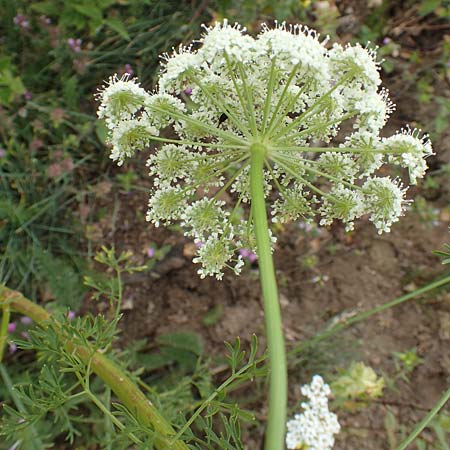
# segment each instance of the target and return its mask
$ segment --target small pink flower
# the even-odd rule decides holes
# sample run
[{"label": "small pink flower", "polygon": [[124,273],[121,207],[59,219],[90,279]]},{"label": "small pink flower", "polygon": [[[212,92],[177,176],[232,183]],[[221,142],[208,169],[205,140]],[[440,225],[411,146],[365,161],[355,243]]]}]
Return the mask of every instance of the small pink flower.
[{"label": "small pink flower", "polygon": [[22,324],[27,325],[28,325],[32,324],[33,320],[30,317],[26,316],[22,316],[20,320]]},{"label": "small pink flower", "polygon": [[51,19],[48,17],[44,15],[42,15],[41,14],[40,19],[42,22],[42,23],[46,25],[50,25],[51,23]]},{"label": "small pink flower", "polygon": [[28,101],[30,101],[32,99],[32,95],[31,92],[27,91],[25,91],[23,95],[25,100]]},{"label": "small pink flower", "polygon": [[73,38],[69,38],[68,40],[67,38],[67,43],[73,52],[77,53],[81,52],[81,48],[82,40],[79,38],[75,39]]},{"label": "small pink flower", "polygon": [[34,138],[30,143],[30,148],[32,151],[36,151],[44,147],[45,144],[43,140],[39,138]]},{"label": "small pink flower", "polygon": [[49,165],[47,169],[47,175],[51,178],[56,178],[60,177],[63,173],[63,170],[60,164],[61,163],[53,163]]},{"label": "small pink flower", "polygon": [[29,340],[30,336],[28,332],[24,331],[23,330],[20,334],[24,339]]},{"label": "small pink flower", "polygon": [[241,248],[240,250],[239,248],[239,253],[242,257],[243,258],[247,258],[249,254],[249,250],[245,248]]},{"label": "small pink flower", "polygon": [[189,87],[184,90],[184,94],[190,96],[192,93],[192,88]]},{"label": "small pink flower", "polygon": [[54,109],[50,114],[51,119],[57,123],[57,124],[61,123],[65,116],[65,110],[62,108],[58,107]]},{"label": "small pink flower", "polygon": [[155,249],[152,247],[148,247],[146,251],[146,253],[149,258],[153,258],[155,255]]},{"label": "small pink flower", "polygon": [[125,69],[125,73],[130,74],[128,75],[132,76],[134,75],[134,71],[131,65],[129,64],[125,64],[124,69]]},{"label": "small pink flower", "polygon": [[12,322],[8,324],[7,331],[9,333],[14,333],[16,329],[17,325],[16,322]]},{"label": "small pink flower", "polygon": [[70,310],[69,311],[67,316],[70,321],[74,319],[76,315],[74,311]]},{"label": "small pink flower", "polygon": [[311,224],[307,222],[299,222],[298,224],[298,228],[306,232],[310,232],[313,228]]},{"label": "small pink flower", "polygon": [[65,157],[60,163],[61,167],[64,172],[69,172],[73,170],[75,166],[71,157]]},{"label": "small pink flower", "polygon": [[22,14],[17,14],[13,19],[14,24],[22,28],[26,29],[30,28],[30,24],[27,18]]},{"label": "small pink flower", "polygon": [[17,346],[12,340],[11,343],[10,341],[8,345],[9,353],[11,354],[15,353],[17,350]]},{"label": "small pink flower", "polygon": [[257,255],[253,252],[250,252],[248,256],[248,259],[250,263],[254,263],[257,259]]},{"label": "small pink flower", "polygon": [[255,262],[257,258],[257,255],[253,252],[250,250],[246,248],[240,248],[238,252],[242,258],[246,259],[251,263]]}]

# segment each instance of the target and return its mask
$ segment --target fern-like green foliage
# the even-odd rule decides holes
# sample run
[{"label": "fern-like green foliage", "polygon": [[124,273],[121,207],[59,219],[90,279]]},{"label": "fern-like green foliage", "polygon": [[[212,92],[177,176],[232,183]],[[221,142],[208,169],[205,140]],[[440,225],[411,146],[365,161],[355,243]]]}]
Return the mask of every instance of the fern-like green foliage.
[{"label": "fern-like green foliage", "polygon": [[[103,277],[87,277],[89,286],[110,300],[113,317],[107,320],[103,315],[69,318],[67,310],[53,313],[51,320],[42,327],[29,328],[29,338],[16,342],[20,349],[37,353],[36,367],[21,384],[7,387],[12,402],[5,402],[4,414],[0,421],[0,434],[8,447],[24,444],[24,449],[29,450],[25,444],[34,436],[39,436],[40,450],[62,438],[75,445],[98,445],[106,450],[125,450],[131,448],[150,450],[154,448],[157,436],[154,430],[143,425],[133,412],[116,402],[110,391],[93,373],[89,361],[79,358],[72,349],[78,345],[90,348],[93,354],[99,352],[105,354],[146,390],[149,399],[178,432],[173,440],[182,439],[192,449],[243,449],[241,434],[241,422],[255,423],[254,414],[238,406],[232,394],[242,384],[267,375],[266,355],[258,356],[257,336],[253,336],[248,353],[242,349],[239,337],[233,344],[227,343],[229,375],[218,387],[214,387],[210,361],[205,359],[203,344],[198,334],[186,332],[167,333],[156,338],[154,346],[158,351],[158,358],[143,354],[145,344],[121,351],[114,346],[120,318],[120,305],[123,287],[121,273],[143,270],[147,267],[133,265],[130,252],[117,255],[113,249],[103,248],[95,259],[110,268]],[[6,368],[0,367],[3,380],[7,379]]]}]

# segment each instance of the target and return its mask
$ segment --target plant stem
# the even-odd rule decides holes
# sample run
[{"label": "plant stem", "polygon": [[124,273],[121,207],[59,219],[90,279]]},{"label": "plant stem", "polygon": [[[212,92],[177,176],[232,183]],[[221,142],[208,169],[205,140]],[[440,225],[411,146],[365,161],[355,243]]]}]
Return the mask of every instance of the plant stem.
[{"label": "plant stem", "polygon": [[[199,407],[195,411],[187,422],[183,426],[178,432],[176,436],[173,439],[175,440],[180,438],[183,434],[194,422],[200,414],[204,411],[206,407],[210,405],[215,398],[223,391],[243,374],[251,367],[255,364],[255,361],[251,361],[245,365],[237,372],[232,375],[224,382],[205,400],[201,402]],[[264,360],[264,357],[256,361],[256,363]]]},{"label": "plant stem", "polygon": [[416,426],[412,432],[395,450],[405,450],[419,435],[430,423],[439,411],[444,407],[446,403],[450,398],[450,387],[442,396],[437,403],[429,412],[420,423],[416,425]]},{"label": "plant stem", "polygon": [[[152,403],[124,372],[120,367],[99,351],[95,351],[87,345],[74,344],[70,339],[65,339],[67,349],[72,352],[85,364],[90,366],[92,370],[108,386],[135,417],[138,422],[147,427],[154,429],[156,434],[155,441],[155,447],[159,450],[188,450],[187,445],[179,440],[170,445],[170,439],[176,432],[159,412]],[[8,307],[12,310],[31,317],[33,321],[42,327],[52,326],[50,313],[27,299],[18,292],[0,285],[0,308]],[[58,323],[54,322],[55,329],[64,337],[64,331],[57,327]]]},{"label": "plant stem", "polygon": [[270,242],[264,193],[264,163],[266,155],[266,149],[264,145],[254,143],[251,147],[251,162],[250,177],[253,219],[257,245],[257,252],[259,264],[260,277],[265,315],[265,323],[269,354],[270,377],[269,396],[269,410],[265,444],[265,450],[283,450],[284,442],[286,418],[287,388],[287,374],[286,355],[276,280]]},{"label": "plant stem", "polygon": [[5,305],[3,309],[2,318],[0,326],[0,363],[2,362],[5,348],[6,347],[8,331],[8,327],[10,318],[10,309],[9,305]]}]

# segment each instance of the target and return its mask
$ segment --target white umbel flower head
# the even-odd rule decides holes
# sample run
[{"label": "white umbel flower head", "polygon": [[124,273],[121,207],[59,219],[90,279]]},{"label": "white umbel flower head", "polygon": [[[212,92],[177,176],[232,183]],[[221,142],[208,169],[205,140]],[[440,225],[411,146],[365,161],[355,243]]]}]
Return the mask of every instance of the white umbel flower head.
[{"label": "white umbel flower head", "polygon": [[125,74],[120,78],[116,75],[111,76],[99,92],[96,97],[102,101],[98,109],[98,117],[105,120],[108,127],[112,129],[116,127],[122,119],[129,119],[134,113],[140,109],[149,95],[139,84],[135,78],[131,79],[129,74]]},{"label": "white umbel flower head", "polygon": [[334,445],[334,435],[340,432],[340,426],[336,415],[328,410],[328,401],[331,391],[329,387],[319,375],[315,375],[310,385],[305,385],[301,387],[301,394],[309,399],[301,404],[303,411],[287,422],[287,426],[286,445],[289,450],[301,449],[316,450],[331,450]]},{"label": "white umbel flower head", "polygon": [[194,51],[193,51],[191,46],[187,47],[180,46],[178,50],[173,50],[172,55],[166,54],[162,55],[162,59],[163,63],[162,68],[162,74],[159,80],[159,84],[160,92],[179,90],[179,91],[184,89],[183,82],[183,77],[188,74],[191,70],[195,71],[202,63],[202,58]]},{"label": "white umbel flower head", "polygon": [[411,184],[416,184],[418,178],[423,178],[427,167],[426,158],[434,154],[432,148],[431,143],[427,135],[420,137],[420,130],[407,128],[400,131],[400,132],[388,138],[382,140],[383,147],[390,153],[389,161],[408,169]]},{"label": "white umbel flower head", "polygon": [[110,142],[112,145],[112,151],[110,156],[112,160],[116,161],[119,166],[123,164],[124,160],[134,155],[136,149],[141,149],[147,147],[150,142],[150,136],[158,133],[158,129],[149,124],[147,120],[140,118],[138,119],[121,120],[112,131],[110,137]]},{"label": "white umbel flower head", "polygon": [[[330,225],[336,220],[342,221],[347,230],[352,230],[356,219],[367,214],[379,232],[388,231],[406,209],[405,188],[398,182],[377,172],[389,163],[408,169],[412,184],[425,175],[425,158],[433,153],[428,138],[408,129],[382,140],[379,134],[393,108],[386,90],[380,88],[379,64],[375,50],[356,45],[334,45],[329,49],[318,33],[303,26],[277,23],[272,28],[264,25],[257,37],[250,36],[242,26],[224,21],[206,27],[200,40],[162,56],[160,75],[155,92],[146,92],[134,78],[112,76],[99,93],[99,117],[105,121],[110,131],[111,157],[120,164],[138,150],[146,148],[151,142],[162,143],[148,159],[149,172],[154,181],[146,219],[157,225],[178,222],[198,244],[198,256],[193,260],[201,265],[200,275],[222,277],[224,268],[228,267],[238,273],[244,262],[237,256],[239,247],[253,248],[255,242],[250,163],[256,151],[264,156],[264,166],[261,170],[264,196],[272,201],[270,213],[273,222],[284,223],[291,220],[311,221],[318,216],[322,225]],[[340,137],[341,124],[350,125],[351,134]]]},{"label": "white umbel flower head", "polygon": [[367,210],[371,212],[370,220],[372,221],[378,230],[379,235],[383,232],[389,232],[393,223],[397,222],[404,212],[404,208],[407,203],[404,198],[407,188],[403,188],[402,183],[397,180],[392,180],[387,177],[373,177],[365,182],[363,186],[363,191],[366,197],[367,205]]},{"label": "white umbel flower head", "polygon": [[358,78],[356,81],[368,89],[376,89],[377,86],[381,84],[381,79],[379,73],[379,63],[376,59],[376,51],[373,49],[363,48],[359,43],[353,46],[349,44],[343,47],[335,43],[330,51],[330,57],[334,63],[333,68],[334,71],[342,71],[349,73],[355,70],[358,72]]}]

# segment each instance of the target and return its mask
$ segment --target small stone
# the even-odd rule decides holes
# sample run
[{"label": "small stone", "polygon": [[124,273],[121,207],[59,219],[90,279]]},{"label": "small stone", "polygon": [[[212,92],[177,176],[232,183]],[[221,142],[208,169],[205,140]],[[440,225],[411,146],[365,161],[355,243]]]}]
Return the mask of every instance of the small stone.
[{"label": "small stone", "polygon": [[187,258],[193,258],[196,254],[198,249],[195,243],[192,242],[186,243],[183,248],[183,256]]},{"label": "small stone", "polygon": [[125,311],[126,310],[133,310],[134,308],[134,302],[133,298],[127,298],[122,301],[121,310]]}]

